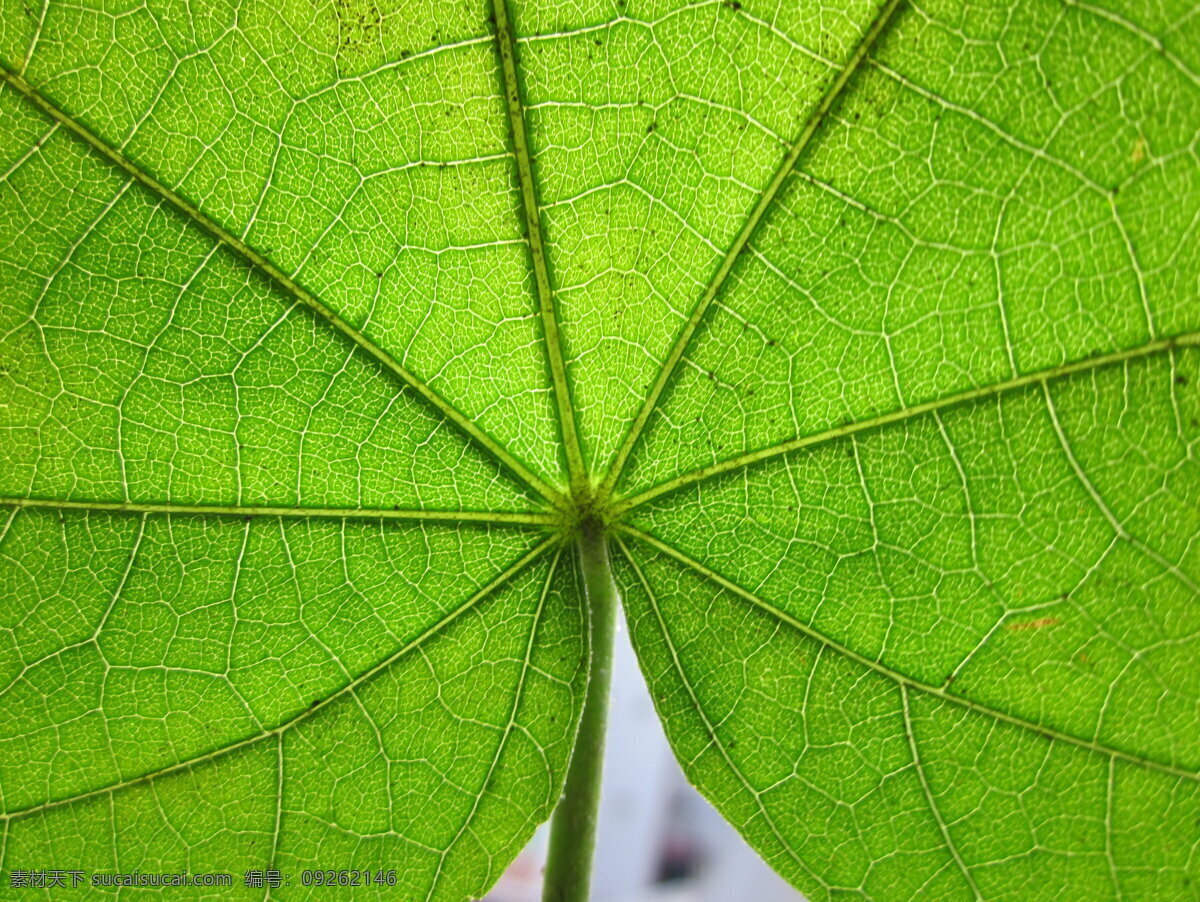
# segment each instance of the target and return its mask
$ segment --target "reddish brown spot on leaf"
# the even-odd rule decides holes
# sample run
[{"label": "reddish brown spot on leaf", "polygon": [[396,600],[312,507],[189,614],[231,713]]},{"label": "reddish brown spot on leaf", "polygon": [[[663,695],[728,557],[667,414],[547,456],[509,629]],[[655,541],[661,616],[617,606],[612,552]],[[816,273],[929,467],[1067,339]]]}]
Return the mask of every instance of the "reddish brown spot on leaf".
[{"label": "reddish brown spot on leaf", "polygon": [[1022,630],[1033,630],[1045,628],[1057,625],[1062,621],[1056,617],[1046,617],[1031,621],[1008,624],[1007,629],[1015,631]]}]

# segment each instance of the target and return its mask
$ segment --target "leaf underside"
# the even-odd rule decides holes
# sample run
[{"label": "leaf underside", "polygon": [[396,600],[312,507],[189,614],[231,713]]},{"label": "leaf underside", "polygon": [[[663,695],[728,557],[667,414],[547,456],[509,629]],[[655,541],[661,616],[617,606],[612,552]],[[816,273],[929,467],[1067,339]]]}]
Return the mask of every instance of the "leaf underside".
[{"label": "leaf underside", "polygon": [[[588,679],[588,628],[571,537],[583,517],[605,524],[631,636],[671,743],[690,778],[772,866],[813,899],[1197,898],[1200,876],[1200,15],[1192,0],[697,2],[209,4],[0,1],[0,871],[67,866],[91,871],[234,872],[234,889],[173,889],[171,898],[308,898],[302,868],[396,868],[399,883],[340,892],[355,898],[460,899],[482,895],[556,804]],[[294,875],[290,887],[247,890],[240,873],[274,866]]]}]

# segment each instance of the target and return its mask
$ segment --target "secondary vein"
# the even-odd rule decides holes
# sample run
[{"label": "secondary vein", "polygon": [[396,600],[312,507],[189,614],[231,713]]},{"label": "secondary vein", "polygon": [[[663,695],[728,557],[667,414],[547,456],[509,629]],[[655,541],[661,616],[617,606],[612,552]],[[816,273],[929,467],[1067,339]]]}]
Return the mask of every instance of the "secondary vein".
[{"label": "secondary vein", "polygon": [[857,652],[788,613],[654,536],[625,524],[618,524],[617,529],[657,550],[752,604],[803,635],[840,654],[867,669],[891,680],[908,690],[915,690],[944,701],[1065,743],[1148,769],[1191,781],[1200,783],[1200,772],[1157,760],[1080,737],[1000,710],[965,697],[952,694],[944,688],[925,683]]},{"label": "secondary vein", "polygon": [[267,277],[275,285],[330,325],[412,389],[523,483],[556,506],[564,506],[562,495],[510,453],[499,443],[377,344],[331,309],[316,296],[262,253],[211,219],[193,203],[160,181],[96,133],[52,102],[19,74],[0,61],[0,79],[52,120],[60,124],[112,164],[149,190]]},{"label": "secondary vein", "polygon": [[773,446],[753,451],[696,469],[614,502],[609,509],[610,516],[616,517],[661,496],[688,486],[798,450],[815,446],[864,431],[902,422],[928,413],[1040,384],[1068,376],[1182,348],[1200,346],[1200,330],[1154,340],[1134,348],[1088,358],[1022,375],[1000,382],[964,391],[808,435],[796,437]]},{"label": "secondary vein", "polygon": [[809,116],[800,134],[789,150],[721,262],[663,364],[649,393],[633,422],[598,492],[598,502],[603,504],[614,490],[629,457],[700,324],[767,211],[775,200],[802,153],[809,144],[847,84],[891,19],[902,0],[888,0],[880,10]]},{"label": "secondary vein", "polygon": [[544,342],[551,374],[559,424],[567,461],[572,490],[577,493],[586,488],[586,470],[576,422],[546,253],[532,157],[526,130],[521,86],[517,66],[515,40],[507,8],[507,0],[493,0],[497,50],[500,58],[504,97],[507,110],[530,254],[544,334]]}]

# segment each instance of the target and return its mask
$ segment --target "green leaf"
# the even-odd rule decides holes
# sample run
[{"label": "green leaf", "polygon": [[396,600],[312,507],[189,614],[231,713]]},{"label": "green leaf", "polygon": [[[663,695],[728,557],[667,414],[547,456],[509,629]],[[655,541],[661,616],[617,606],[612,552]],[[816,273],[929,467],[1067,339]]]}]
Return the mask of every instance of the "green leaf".
[{"label": "green leaf", "polygon": [[768,862],[812,898],[1193,898],[1200,888],[1200,24],[1190,0],[810,2],[368,3],[31,3],[2,0],[0,20],[0,869],[233,873],[234,887],[172,889],[170,898],[264,897],[241,883],[244,870],[281,868],[292,880],[269,897],[309,898],[303,868],[396,869],[397,884],[340,891],[351,898],[462,899],[483,894],[560,798],[588,691],[589,627],[576,538],[603,529],[635,646],[670,740],[688,775]]}]

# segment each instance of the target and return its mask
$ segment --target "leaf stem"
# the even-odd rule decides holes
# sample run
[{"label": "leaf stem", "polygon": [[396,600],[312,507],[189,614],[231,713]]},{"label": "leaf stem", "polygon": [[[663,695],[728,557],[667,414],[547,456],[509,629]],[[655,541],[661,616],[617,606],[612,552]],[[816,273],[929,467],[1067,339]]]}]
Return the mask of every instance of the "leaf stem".
[{"label": "leaf stem", "polygon": [[599,524],[585,524],[578,540],[579,556],[589,610],[591,656],[588,689],[578,735],[563,794],[553,817],[542,902],[584,902],[588,899],[602,774],[616,611],[618,594],[613,579],[605,534]]}]

